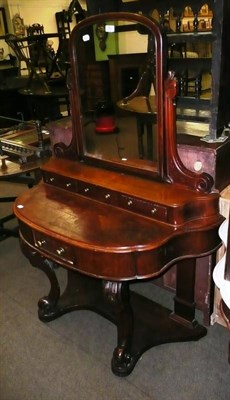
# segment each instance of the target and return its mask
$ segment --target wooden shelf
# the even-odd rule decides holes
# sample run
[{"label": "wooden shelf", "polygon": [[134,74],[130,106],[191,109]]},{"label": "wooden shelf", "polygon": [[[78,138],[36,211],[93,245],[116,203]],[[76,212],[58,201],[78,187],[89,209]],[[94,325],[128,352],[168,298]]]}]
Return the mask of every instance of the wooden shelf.
[{"label": "wooden shelf", "polygon": [[217,39],[216,38],[217,36],[214,32],[210,31],[199,31],[197,32],[191,31],[187,32],[169,33],[168,32],[167,37],[169,43],[180,43],[181,41],[188,42],[198,42],[203,41],[212,42]]}]

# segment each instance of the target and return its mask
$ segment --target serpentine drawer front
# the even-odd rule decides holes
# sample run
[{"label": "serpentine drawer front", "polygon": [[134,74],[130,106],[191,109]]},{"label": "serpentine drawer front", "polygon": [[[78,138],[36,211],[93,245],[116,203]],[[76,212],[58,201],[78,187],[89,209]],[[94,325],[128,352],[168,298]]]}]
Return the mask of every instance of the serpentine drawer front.
[{"label": "serpentine drawer front", "polygon": [[51,237],[35,230],[30,229],[22,222],[19,223],[21,240],[29,246],[31,254],[35,251],[43,257],[56,263],[64,266],[69,269],[78,271],[84,274],[98,277],[96,278],[112,279],[116,278],[118,281],[122,275],[122,279],[132,279],[136,277],[137,272],[134,259],[129,253],[118,253],[113,255],[113,260],[114,266],[112,270],[110,267],[110,260],[111,254],[107,252],[103,252],[94,250],[89,250],[75,246]]},{"label": "serpentine drawer front", "polygon": [[75,258],[73,249],[69,246],[62,242],[47,236],[39,232],[33,231],[34,240],[34,244],[41,252],[45,251],[44,252],[49,254],[55,257],[60,263],[64,261],[72,265],[73,265]]}]

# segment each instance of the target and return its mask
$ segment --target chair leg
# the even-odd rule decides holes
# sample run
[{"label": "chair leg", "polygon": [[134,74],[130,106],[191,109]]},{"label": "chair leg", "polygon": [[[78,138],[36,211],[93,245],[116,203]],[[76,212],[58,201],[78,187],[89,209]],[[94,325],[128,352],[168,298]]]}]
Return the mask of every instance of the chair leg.
[{"label": "chair leg", "polygon": [[136,120],[137,124],[137,128],[138,144],[138,148],[139,158],[142,159],[144,158],[144,146],[143,141],[144,129],[144,125],[141,119],[137,117]]},{"label": "chair leg", "polygon": [[9,229],[5,228],[0,225],[0,242],[10,237],[18,237],[18,227],[17,227],[14,229]]},{"label": "chair leg", "polygon": [[[18,227],[11,229],[5,228],[4,225],[7,222],[15,218],[14,214],[10,214],[0,218],[0,241],[12,236],[14,237],[18,237]],[[4,203],[13,202],[15,201],[16,197],[2,197],[4,198],[0,198],[0,203]]]}]

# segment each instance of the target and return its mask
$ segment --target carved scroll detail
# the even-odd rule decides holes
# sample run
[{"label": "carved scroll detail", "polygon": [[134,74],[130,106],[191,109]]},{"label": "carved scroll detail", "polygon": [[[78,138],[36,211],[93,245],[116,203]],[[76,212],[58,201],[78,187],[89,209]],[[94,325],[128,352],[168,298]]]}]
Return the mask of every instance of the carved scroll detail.
[{"label": "carved scroll detail", "polygon": [[116,282],[104,281],[103,284],[104,294],[107,300],[113,305],[117,320],[117,347],[114,349],[112,361],[112,369],[115,374],[119,376],[126,376],[130,374],[133,369],[135,365],[134,359],[131,354],[131,348],[133,332],[133,314],[129,299],[129,287],[128,283],[124,282]]},{"label": "carved scroll detail", "polygon": [[39,319],[46,322],[55,319],[58,314],[59,314],[59,310],[57,306],[60,298],[60,288],[58,280],[56,276],[55,269],[56,264],[41,255],[37,252],[31,249],[28,252],[28,247],[22,242],[21,246],[25,251],[25,253],[29,260],[31,265],[41,270],[45,273],[49,280],[50,284],[50,290],[48,295],[41,298],[38,302],[38,313]]},{"label": "carved scroll detail", "polygon": [[207,173],[196,173],[191,171],[184,166],[178,154],[176,143],[176,124],[175,97],[177,93],[177,82],[172,72],[169,72],[168,77],[166,81],[165,88],[165,112],[166,130],[165,134],[166,152],[166,157],[168,161],[167,166],[167,170],[166,174],[170,182],[182,184],[182,185],[195,190],[205,193],[209,193],[212,189],[214,182],[212,176]]}]

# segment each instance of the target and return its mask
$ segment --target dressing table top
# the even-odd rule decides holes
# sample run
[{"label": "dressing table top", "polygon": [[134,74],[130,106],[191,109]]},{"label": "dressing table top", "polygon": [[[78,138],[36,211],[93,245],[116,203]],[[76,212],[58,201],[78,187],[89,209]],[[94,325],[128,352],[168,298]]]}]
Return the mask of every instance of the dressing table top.
[{"label": "dressing table top", "polygon": [[[98,278],[114,280],[124,280],[141,279],[157,276],[166,268],[177,260],[189,255],[194,256],[205,254],[216,249],[219,243],[216,227],[223,219],[216,218],[215,212],[203,219],[201,226],[200,219],[193,219],[180,227],[145,216],[141,213],[129,211],[129,202],[135,199],[125,196],[123,208],[104,202],[96,200],[96,191],[94,198],[90,198],[85,191],[89,186],[79,187],[80,194],[72,193],[65,189],[55,187],[51,184],[43,183],[23,194],[16,200],[14,211],[17,217],[21,222],[20,229],[23,240],[46,256],[67,267]],[[185,201],[182,190],[182,195],[178,197],[179,203],[174,206],[183,207],[181,214],[189,212],[189,200]],[[201,201],[200,208],[204,210],[205,204],[201,204],[205,197]],[[215,195],[212,203],[215,204]],[[106,200],[107,190],[104,195]],[[185,195],[189,196],[189,191]]]}]

